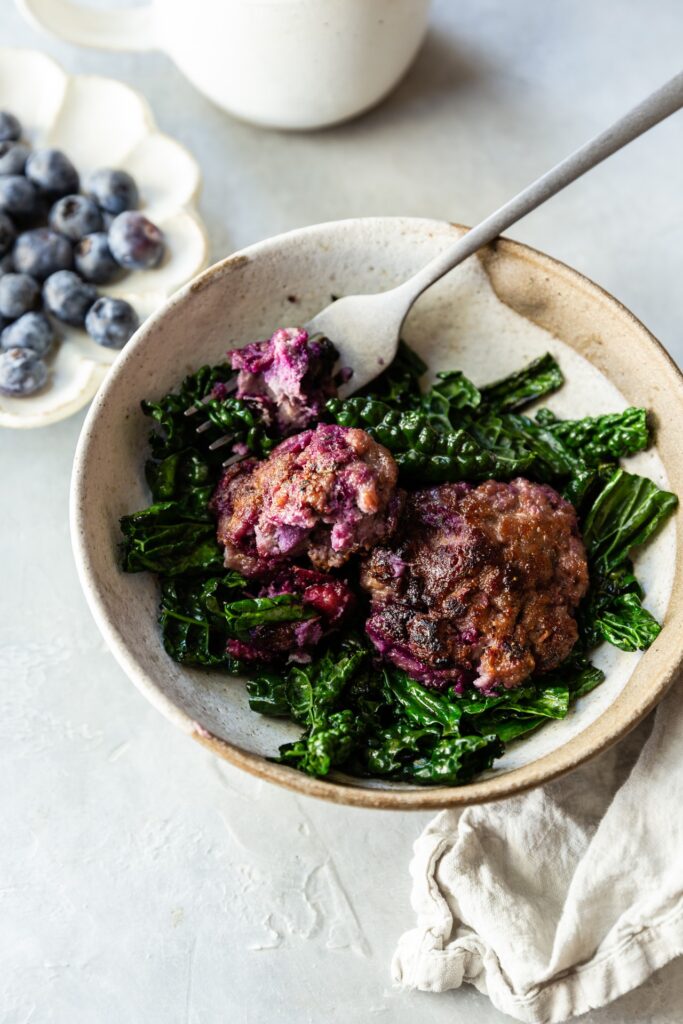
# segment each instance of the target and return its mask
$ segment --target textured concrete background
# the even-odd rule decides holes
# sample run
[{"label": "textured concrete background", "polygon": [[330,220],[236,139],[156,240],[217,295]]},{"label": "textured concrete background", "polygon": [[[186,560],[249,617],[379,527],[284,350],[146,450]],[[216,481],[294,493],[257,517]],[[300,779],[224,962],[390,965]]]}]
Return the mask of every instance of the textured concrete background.
[{"label": "textured concrete background", "polygon": [[[103,646],[79,590],[68,543],[67,496],[71,460],[82,415],[43,431],[0,433],[2,476],[2,613],[0,617],[0,1021],[4,1024],[120,1024],[124,1022],[271,1024],[468,1021],[483,1024],[506,1021],[473,989],[442,996],[397,993],[390,988],[388,964],[397,936],[412,923],[407,869],[412,842],[428,817],[356,811],[314,803],[245,778],[176,732],[134,691]],[[24,24],[9,0],[0,0],[0,44],[44,48],[72,71],[105,73],[125,80],[148,95],[160,126],[192,149],[205,171],[203,208],[216,258],[258,239],[301,224],[363,214],[416,214],[472,223],[679,68],[683,14],[678,0],[583,0],[551,5],[529,0],[442,0],[436,3],[430,36],[410,75],[382,107],[349,125],[310,136],[269,133],[234,122],[196,94],[164,56],[82,52],[41,37]],[[579,268],[623,300],[681,360],[683,118],[679,116],[610,161],[515,229],[513,235]],[[611,1007],[584,1017],[588,1024],[678,1024],[683,1004],[683,961],[675,962]]]}]

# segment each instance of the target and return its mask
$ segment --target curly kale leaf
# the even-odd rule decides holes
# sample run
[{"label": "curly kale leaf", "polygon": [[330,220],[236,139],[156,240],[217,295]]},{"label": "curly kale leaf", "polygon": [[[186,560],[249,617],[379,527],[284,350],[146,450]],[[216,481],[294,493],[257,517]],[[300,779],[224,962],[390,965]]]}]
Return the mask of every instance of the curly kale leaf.
[{"label": "curly kale leaf", "polygon": [[564,377],[558,363],[551,354],[547,353],[529,364],[521,370],[511,374],[481,389],[482,404],[499,412],[516,411],[539,398],[560,388],[564,382]]},{"label": "curly kale leaf", "polygon": [[523,472],[528,467],[530,460],[528,453],[520,454],[504,449],[492,453],[465,430],[461,429],[444,432],[431,427],[427,413],[414,411],[401,412],[391,409],[386,403],[370,398],[351,398],[346,400],[332,399],[325,404],[330,419],[344,426],[360,427],[391,451],[398,465],[403,480],[409,483],[437,483],[460,480],[481,480],[493,477],[505,479]]},{"label": "curly kale leaf", "polygon": [[618,469],[614,473],[594,502],[584,522],[583,536],[593,569],[600,573],[606,573],[618,567],[627,560],[633,548],[643,545],[678,506],[678,499],[673,493],[662,490],[652,480]]},{"label": "curly kale leaf", "polygon": [[630,556],[633,549],[644,544],[673,512],[679,503],[675,495],[661,489],[649,479],[617,469],[612,474],[594,501],[585,518],[583,536],[589,558],[590,572],[590,590],[579,611],[580,630],[583,644],[587,649],[605,640],[625,651],[648,649],[662,628],[642,604],[642,590],[633,572]]},{"label": "curly kale leaf", "polygon": [[237,398],[228,397],[221,399],[213,399],[203,405],[202,414],[218,429],[214,432],[208,432],[209,441],[224,436],[230,436],[232,443],[244,444],[249,453],[264,459],[282,438],[276,436],[264,419],[263,408],[259,403]]},{"label": "curly kale leaf", "polygon": [[458,785],[467,782],[474,776],[491,767],[494,761],[504,753],[504,745],[498,736],[492,734],[486,735],[445,736],[436,743],[428,753],[410,762],[405,766],[401,777],[405,780],[424,785]]},{"label": "curly kale leaf", "polygon": [[226,383],[234,377],[234,372],[226,362],[213,366],[204,366],[194,373],[186,377],[178,389],[168,393],[156,401],[146,401],[142,403],[143,412],[154,420],[157,427],[149,437],[150,447],[155,458],[162,459],[171,453],[194,445],[196,441],[196,429],[198,422],[195,417],[185,415],[185,411],[203,400],[218,383]]},{"label": "curly kale leaf", "polygon": [[294,594],[283,594],[272,597],[241,598],[225,605],[223,610],[229,635],[241,639],[248,639],[251,630],[259,626],[301,621],[315,617],[315,610],[303,606]]},{"label": "curly kale leaf", "polygon": [[608,460],[617,460],[644,450],[650,445],[650,438],[646,409],[631,407],[622,412],[577,420],[560,420],[548,409],[539,410],[534,419],[567,448],[575,453],[589,466],[597,466]]},{"label": "curly kale leaf", "polygon": [[[184,497],[189,490],[198,488],[197,473],[203,474],[203,484],[208,487],[217,481],[222,463],[230,449],[226,447],[213,451],[208,446],[220,437],[229,436],[232,443],[244,445],[247,451],[260,457],[265,457],[279,440],[265,419],[262,406],[258,403],[232,397],[207,399],[216,385],[233,381],[235,373],[226,362],[213,367],[205,366],[185,378],[179,389],[165,395],[156,402],[147,401],[142,403],[143,412],[155,421],[155,428],[148,437],[152,458],[147,462],[146,475],[155,501]],[[207,421],[212,426],[198,435],[196,428]],[[186,415],[187,410],[199,405],[194,415]]]},{"label": "curly kale leaf", "polygon": [[323,721],[315,723],[300,740],[284,745],[280,749],[280,761],[301,771],[316,776],[326,776],[334,767],[342,767],[349,759],[358,745],[359,729],[352,711],[344,710],[330,713]]},{"label": "curly kale leaf", "polygon": [[448,432],[460,426],[461,412],[465,409],[470,410],[477,409],[481,402],[481,393],[469,379],[460,371],[438,373],[436,381],[428,392],[422,396],[421,407],[429,424],[433,427]]},{"label": "curly kale leaf", "polygon": [[130,572],[148,571],[167,576],[192,575],[221,571],[223,564],[223,555],[215,536],[215,525],[204,508],[202,513],[190,508],[183,502],[169,501],[157,503],[141,511],[121,518],[120,525],[124,537],[121,556],[123,570]]},{"label": "curly kale leaf", "polygon": [[420,404],[420,379],[427,370],[427,365],[416,352],[401,340],[395,358],[382,373],[359,392],[359,396],[376,398],[388,404],[393,408],[402,409],[418,408]]},{"label": "curly kale leaf", "polygon": [[161,601],[159,619],[161,626],[164,646],[168,654],[179,663],[209,667],[220,666],[236,672],[240,666],[225,653],[228,634],[224,612],[225,603],[234,600],[247,583],[238,573],[230,572],[223,575],[199,579],[170,577],[161,579]]},{"label": "curly kale leaf", "polygon": [[620,595],[599,595],[592,609],[593,613],[592,626],[600,639],[605,640],[623,651],[632,652],[649,648],[661,631],[661,626],[650,612],[643,607],[640,596],[631,592]]}]

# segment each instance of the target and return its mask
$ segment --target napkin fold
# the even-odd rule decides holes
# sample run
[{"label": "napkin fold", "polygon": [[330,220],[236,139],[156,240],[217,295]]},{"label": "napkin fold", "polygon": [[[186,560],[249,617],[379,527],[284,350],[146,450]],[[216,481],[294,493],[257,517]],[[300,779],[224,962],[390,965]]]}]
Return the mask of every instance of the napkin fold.
[{"label": "napkin fold", "polygon": [[416,842],[412,864],[412,903],[417,915],[417,927],[402,936],[391,967],[395,981],[400,985],[435,993],[473,983],[499,1010],[529,1024],[554,1024],[605,1004],[642,983],[653,972],[683,952],[683,687],[679,681],[653,714],[618,745],[563,779],[518,798],[437,815]]}]

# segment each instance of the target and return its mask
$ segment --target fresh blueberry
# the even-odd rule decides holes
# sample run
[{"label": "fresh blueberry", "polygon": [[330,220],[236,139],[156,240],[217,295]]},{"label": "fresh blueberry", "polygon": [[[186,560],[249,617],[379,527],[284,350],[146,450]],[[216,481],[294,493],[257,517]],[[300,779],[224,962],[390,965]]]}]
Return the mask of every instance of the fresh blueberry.
[{"label": "fresh blueberry", "polygon": [[32,310],[36,308],[40,295],[40,286],[33,278],[26,274],[8,273],[0,277],[0,315],[10,320],[15,320]]},{"label": "fresh blueberry", "polygon": [[12,113],[5,111],[0,111],[0,141],[14,141],[20,138],[22,131],[22,126],[18,119]]},{"label": "fresh blueberry", "polygon": [[45,356],[52,346],[55,336],[53,328],[49,320],[43,313],[35,312],[28,312],[5,328],[0,336],[0,347],[5,350],[15,348],[30,349],[41,357]]},{"label": "fresh blueberry", "polygon": [[132,176],[125,171],[106,168],[94,172],[87,180],[84,191],[95,201],[102,210],[115,215],[137,208],[139,200],[138,188]]},{"label": "fresh blueberry", "polygon": [[139,322],[138,316],[132,306],[124,300],[107,297],[101,297],[96,301],[87,314],[85,322],[86,330],[94,341],[103,346],[113,348],[122,348],[137,329]]},{"label": "fresh blueberry", "polygon": [[26,162],[30,152],[29,148],[25,145],[21,143],[10,141],[0,142],[0,175],[19,175],[24,173]]},{"label": "fresh blueberry", "polygon": [[63,270],[55,273],[46,280],[43,289],[43,297],[47,310],[60,320],[73,326],[82,326],[88,311],[98,298],[98,292],[94,285],[85,283],[74,271]]},{"label": "fresh blueberry", "polygon": [[37,149],[28,156],[25,171],[26,175],[39,189],[55,198],[66,195],[77,193],[79,186],[79,177],[75,168],[67,156],[58,149]]},{"label": "fresh blueberry", "polygon": [[47,367],[37,353],[28,348],[15,347],[0,353],[0,392],[13,397],[22,397],[30,395],[42,387],[47,379]]},{"label": "fresh blueberry", "polygon": [[140,213],[128,211],[118,215],[111,224],[108,235],[110,249],[117,262],[126,269],[140,269],[156,267],[161,260],[164,250],[164,237],[160,229]]},{"label": "fresh blueberry", "polygon": [[121,273],[121,269],[113,257],[109,248],[108,237],[104,231],[86,235],[74,248],[75,267],[81,276],[87,280],[99,284],[104,284],[113,280]]},{"label": "fresh blueberry", "polygon": [[11,249],[14,243],[16,236],[15,228],[13,222],[7,214],[0,212],[0,256],[5,256]]},{"label": "fresh blueberry", "polygon": [[9,273],[14,273],[14,267],[13,256],[11,251],[0,259],[0,276]]},{"label": "fresh blueberry", "polygon": [[0,211],[16,217],[23,218],[34,215],[39,204],[39,196],[34,184],[21,175],[8,175],[0,177]]},{"label": "fresh blueberry", "polygon": [[13,249],[13,262],[17,272],[29,274],[39,280],[43,280],[58,270],[71,269],[73,262],[73,254],[71,242],[63,236],[46,228],[38,228],[22,233],[18,238]]},{"label": "fresh blueberry", "polygon": [[74,241],[78,241],[85,235],[101,230],[103,225],[101,213],[96,204],[90,199],[81,195],[70,195],[61,198],[52,206],[49,216],[49,224],[52,229],[64,235]]}]

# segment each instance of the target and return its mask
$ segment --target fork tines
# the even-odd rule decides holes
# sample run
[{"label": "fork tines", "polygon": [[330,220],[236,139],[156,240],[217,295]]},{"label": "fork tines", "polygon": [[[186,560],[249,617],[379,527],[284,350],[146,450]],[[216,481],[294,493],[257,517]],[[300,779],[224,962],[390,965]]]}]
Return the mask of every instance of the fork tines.
[{"label": "fork tines", "polygon": [[[196,403],[186,409],[184,413],[185,416],[191,416],[197,413],[202,406],[208,404],[213,398],[211,392]],[[238,385],[236,376],[234,378],[224,384],[224,391],[229,394],[237,390]]]}]

